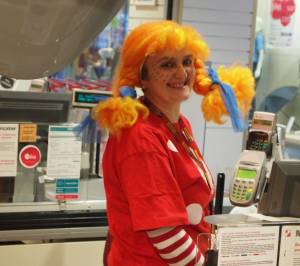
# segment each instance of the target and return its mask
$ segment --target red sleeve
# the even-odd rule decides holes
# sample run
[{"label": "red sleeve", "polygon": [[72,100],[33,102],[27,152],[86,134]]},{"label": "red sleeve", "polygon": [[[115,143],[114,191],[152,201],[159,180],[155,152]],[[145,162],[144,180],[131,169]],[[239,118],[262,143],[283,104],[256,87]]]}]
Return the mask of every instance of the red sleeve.
[{"label": "red sleeve", "polygon": [[181,227],[165,227],[154,230],[148,231],[147,230],[147,234],[152,244],[161,258],[169,265],[200,266],[204,263],[204,257],[198,249],[197,245],[188,233]]},{"label": "red sleeve", "polygon": [[131,150],[135,151],[128,156],[124,156],[118,167],[118,175],[124,192],[128,200],[133,227],[134,231],[144,230],[148,230],[166,226],[175,226],[189,223],[184,202],[181,191],[171,169],[167,153],[164,148],[162,142],[153,134],[148,134],[145,132],[139,140],[135,139],[131,144]]}]

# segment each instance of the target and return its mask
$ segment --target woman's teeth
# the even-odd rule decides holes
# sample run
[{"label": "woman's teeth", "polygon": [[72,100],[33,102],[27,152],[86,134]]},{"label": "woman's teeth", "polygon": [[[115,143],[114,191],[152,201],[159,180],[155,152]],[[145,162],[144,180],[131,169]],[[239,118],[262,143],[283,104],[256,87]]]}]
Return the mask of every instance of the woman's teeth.
[{"label": "woman's teeth", "polygon": [[185,83],[176,83],[172,84],[168,84],[168,86],[175,88],[181,88],[185,86],[187,84]]}]

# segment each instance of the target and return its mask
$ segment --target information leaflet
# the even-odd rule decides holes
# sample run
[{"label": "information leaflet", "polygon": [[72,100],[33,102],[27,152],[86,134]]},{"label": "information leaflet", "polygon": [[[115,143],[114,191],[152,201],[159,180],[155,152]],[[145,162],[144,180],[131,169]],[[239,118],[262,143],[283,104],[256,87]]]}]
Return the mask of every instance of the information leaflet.
[{"label": "information leaflet", "polygon": [[48,150],[47,165],[47,176],[56,180],[56,199],[77,199],[79,191],[78,192],[80,174],[81,164],[81,158],[82,142],[80,137],[76,136],[74,130],[74,126],[49,126]]},{"label": "information leaflet", "polygon": [[258,266],[256,265],[265,266],[276,266],[279,236],[279,226],[260,226],[258,227],[249,227],[219,228],[217,234],[219,245],[219,249],[218,266]]},{"label": "information leaflet", "polygon": [[18,149],[18,124],[0,124],[0,177],[15,177],[17,173],[17,169]]}]

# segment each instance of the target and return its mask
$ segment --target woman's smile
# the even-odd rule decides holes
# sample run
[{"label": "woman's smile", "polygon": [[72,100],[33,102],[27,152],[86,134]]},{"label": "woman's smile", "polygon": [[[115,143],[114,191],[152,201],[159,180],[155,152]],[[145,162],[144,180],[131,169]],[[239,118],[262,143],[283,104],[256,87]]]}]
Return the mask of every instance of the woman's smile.
[{"label": "woman's smile", "polygon": [[188,86],[187,81],[183,82],[178,83],[180,82],[172,83],[167,83],[167,86],[173,89],[184,89],[188,88]]}]

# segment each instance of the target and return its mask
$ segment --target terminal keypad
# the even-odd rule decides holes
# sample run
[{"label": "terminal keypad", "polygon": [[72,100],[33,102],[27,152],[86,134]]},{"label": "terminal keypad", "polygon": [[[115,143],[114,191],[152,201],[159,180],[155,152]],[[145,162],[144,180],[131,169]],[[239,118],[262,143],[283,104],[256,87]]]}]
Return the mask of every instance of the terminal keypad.
[{"label": "terminal keypad", "polygon": [[239,202],[246,202],[250,200],[252,196],[253,188],[254,188],[255,180],[253,179],[248,180],[237,178],[234,183],[233,186],[232,190],[232,194],[231,194],[233,199]]}]

